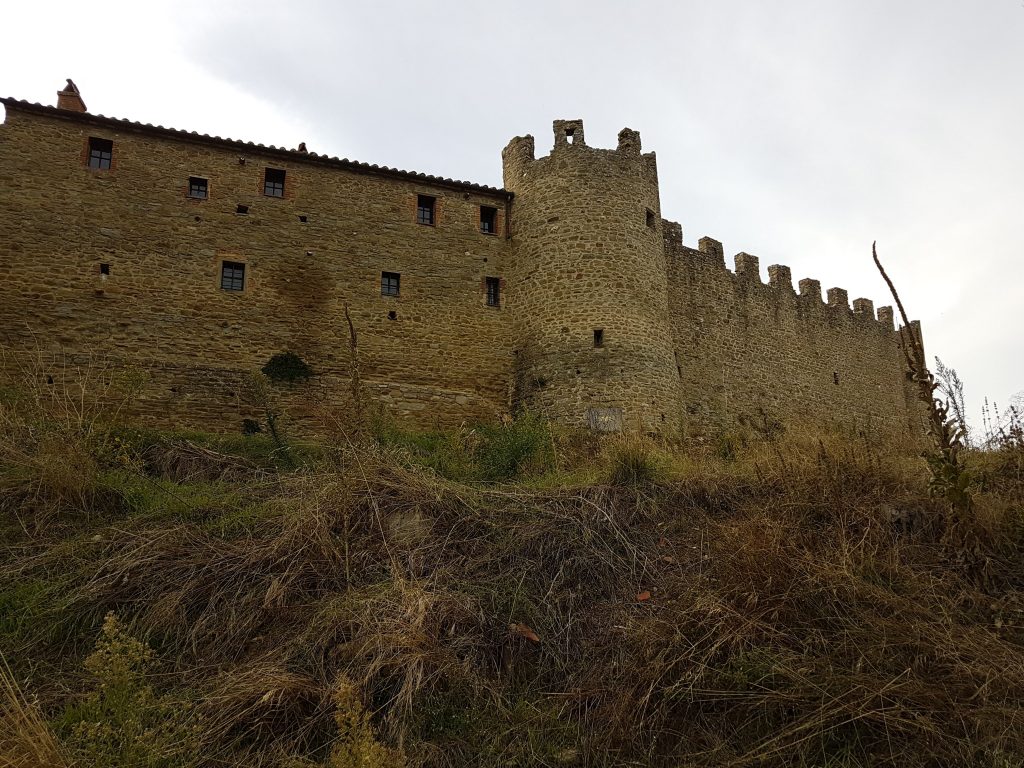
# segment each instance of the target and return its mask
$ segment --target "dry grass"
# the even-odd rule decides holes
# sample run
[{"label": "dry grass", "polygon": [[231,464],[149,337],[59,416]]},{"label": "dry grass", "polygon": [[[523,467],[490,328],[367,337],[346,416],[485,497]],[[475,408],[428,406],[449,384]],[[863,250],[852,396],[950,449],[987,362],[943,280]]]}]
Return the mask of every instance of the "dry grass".
[{"label": "dry grass", "polygon": [[38,708],[26,699],[5,660],[0,654],[0,768],[68,768],[70,762]]},{"label": "dry grass", "polygon": [[[98,617],[113,609],[156,649],[164,665],[158,685],[189,692],[203,713],[202,749],[218,765],[286,765],[328,760],[339,734],[335,706],[341,680],[361,723],[373,723],[376,733],[359,736],[382,756],[381,738],[412,766],[511,765],[1012,766],[1023,760],[1024,620],[1020,462],[986,456],[977,501],[995,577],[988,592],[946,564],[922,466],[865,439],[793,439],[751,444],[726,460],[644,444],[610,452],[607,467],[624,472],[617,483],[546,482],[541,486],[467,484],[446,480],[369,447],[346,453],[344,462],[269,476],[228,457],[169,442],[169,456],[148,456],[147,465],[187,483],[198,478],[236,482],[242,503],[258,501],[263,511],[241,534],[226,535],[193,510],[179,520],[119,519],[71,538],[32,532],[0,562],[0,580],[44,579],[63,568],[64,607],[45,620],[70,624],[88,647]],[[51,712],[61,709],[76,681],[65,665],[36,681]],[[33,635],[18,651],[23,658],[57,651]]]}]

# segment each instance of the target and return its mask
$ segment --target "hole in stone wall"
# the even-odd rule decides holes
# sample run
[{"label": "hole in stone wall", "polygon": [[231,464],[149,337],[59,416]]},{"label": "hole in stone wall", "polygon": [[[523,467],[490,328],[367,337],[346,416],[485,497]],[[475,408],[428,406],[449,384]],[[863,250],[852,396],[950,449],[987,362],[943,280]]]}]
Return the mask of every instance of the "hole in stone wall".
[{"label": "hole in stone wall", "polygon": [[301,223],[307,223],[308,219],[309,218],[305,215],[299,215],[298,218]]},{"label": "hole in stone wall", "polygon": [[393,310],[388,312],[388,319],[391,320],[396,320],[397,318],[397,312]]},{"label": "hole in stone wall", "polygon": [[46,378],[46,383],[49,385],[53,385],[54,383],[53,377],[49,374]]},{"label": "hole in stone wall", "polygon": [[566,128],[565,132],[567,143],[572,144],[574,143],[574,128]]},{"label": "hole in stone wall", "polygon": [[603,347],[604,343],[604,329],[593,329],[593,343],[595,348]]},{"label": "hole in stone wall", "polygon": [[101,263],[99,266],[99,271],[101,275],[110,275],[110,265],[106,263]]},{"label": "hole in stone wall", "polygon": [[248,214],[249,207],[245,205],[238,205],[235,211],[239,214]]},{"label": "hole in stone wall", "polygon": [[834,372],[833,375],[833,380],[834,384],[838,385],[840,383],[839,376],[838,372]]},{"label": "hole in stone wall", "polygon": [[654,213],[651,209],[646,209],[646,223],[648,227],[652,228],[656,228],[656,218]]},{"label": "hole in stone wall", "polygon": [[244,166],[246,163],[246,159],[243,157],[239,157],[238,160],[239,165],[240,165]]}]

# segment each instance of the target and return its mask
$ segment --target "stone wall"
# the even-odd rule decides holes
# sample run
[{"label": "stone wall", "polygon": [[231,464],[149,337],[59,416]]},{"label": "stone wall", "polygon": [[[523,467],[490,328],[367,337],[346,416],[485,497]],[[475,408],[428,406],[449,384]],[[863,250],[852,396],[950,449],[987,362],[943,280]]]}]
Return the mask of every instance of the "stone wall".
[{"label": "stone wall", "polygon": [[[761,283],[756,257],[739,253],[730,272],[720,243],[705,237],[697,250],[684,246],[679,225],[661,218],[655,155],[641,153],[639,133],[624,128],[614,151],[586,146],[581,120],[554,121],[554,150],[536,159],[533,137],[514,138],[502,153],[506,191],[306,153],[213,138],[5,99],[6,121],[0,128],[0,339],[6,375],[32,375],[55,386],[76,367],[129,366],[146,376],[137,413],[154,424],[233,430],[261,415],[247,381],[275,353],[294,351],[314,369],[311,382],[273,390],[292,417],[315,428],[323,408],[343,411],[351,406],[350,338],[345,306],[357,331],[361,381],[369,397],[405,422],[426,427],[481,421],[524,405],[567,424],[704,437],[746,425],[832,426],[889,431],[919,430],[891,311],[857,298],[851,311],[845,291],[830,289],[825,303],[818,282],[804,279],[795,292],[787,267],[770,266],[768,285]],[[111,168],[89,169],[89,137],[113,141]],[[222,289],[222,263],[244,264],[244,291]],[[283,196],[264,195],[265,169],[285,171]],[[434,224],[417,223],[417,195],[436,199]],[[401,274],[399,296],[382,296],[381,272]],[[496,233],[481,233],[481,206],[497,209]],[[487,305],[487,277],[501,280],[500,307]],[[209,180],[206,199],[189,197],[190,176]]]},{"label": "stone wall", "polygon": [[845,290],[831,288],[824,303],[818,280],[800,280],[799,291],[794,290],[789,268],[781,265],[768,266],[769,284],[761,282],[757,257],[743,253],[735,255],[735,271],[726,269],[722,244],[704,237],[698,250],[683,246],[680,225],[665,221],[665,245],[669,266],[670,313],[682,385],[683,430],[689,435],[711,434],[752,425],[763,430],[777,424],[810,427],[822,426],[890,433],[919,429],[916,407],[905,374],[906,368],[891,308],[881,307],[876,318],[871,300],[855,299],[852,311]]},{"label": "stone wall", "polygon": [[615,151],[586,146],[582,120],[554,122],[554,148],[548,156],[535,159],[533,137],[515,138],[503,152],[505,187],[514,192],[512,261],[509,270],[517,346],[516,393],[523,402],[566,423],[606,429],[626,428],[677,434],[679,419],[679,384],[668,321],[668,283],[662,235],[656,161],[653,153],[641,154],[639,133],[623,129]]},{"label": "stone wall", "polygon": [[[512,360],[507,307],[487,307],[483,279],[504,276],[509,248],[504,229],[507,194],[472,185],[343,166],[311,155],[156,131],[122,121],[7,103],[6,121],[0,128],[0,339],[9,363],[20,355],[47,360],[104,358],[131,363],[149,376],[140,410],[152,422],[232,430],[255,411],[245,398],[245,380],[274,354],[289,349],[307,361],[317,375],[309,385],[281,389],[280,394],[299,415],[325,402],[343,407],[350,392],[349,332],[343,306],[350,304],[365,390],[399,416],[422,426],[490,418],[507,409]],[[108,171],[87,168],[89,136],[113,140],[113,164]],[[222,261],[245,263],[245,290],[233,293],[219,287]],[[285,196],[279,199],[262,195],[266,167],[286,170]],[[433,196],[438,201],[435,227],[416,223],[417,194]],[[480,205],[500,210],[497,234],[480,233]],[[401,273],[399,297],[381,296],[381,271]],[[188,198],[188,181],[192,176],[209,179],[208,199]]]}]

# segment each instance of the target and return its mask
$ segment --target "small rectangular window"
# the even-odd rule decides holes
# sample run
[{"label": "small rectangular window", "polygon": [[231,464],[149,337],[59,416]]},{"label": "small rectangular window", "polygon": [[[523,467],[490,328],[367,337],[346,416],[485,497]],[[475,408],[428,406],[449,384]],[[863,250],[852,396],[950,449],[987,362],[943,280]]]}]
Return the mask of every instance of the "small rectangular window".
[{"label": "small rectangular window", "polygon": [[417,223],[431,226],[435,224],[435,214],[436,198],[424,195],[417,195]]},{"label": "small rectangular window", "polygon": [[200,177],[189,177],[188,197],[198,199],[207,199],[208,195],[208,180]]},{"label": "small rectangular window", "polygon": [[264,191],[264,195],[272,197],[284,198],[286,171],[281,169],[265,168]]},{"label": "small rectangular window", "polygon": [[400,286],[400,274],[391,272],[381,272],[381,296],[399,296]]},{"label": "small rectangular window", "polygon": [[497,209],[493,207],[480,206],[480,232],[486,234],[496,234],[497,213]]},{"label": "small rectangular window", "polygon": [[89,148],[88,167],[92,169],[105,170],[111,168],[112,162],[112,155],[113,141],[94,137],[89,137]]},{"label": "small rectangular window", "polygon": [[486,289],[486,302],[488,306],[495,307],[500,307],[500,278],[496,277],[485,277]]},{"label": "small rectangular window", "polygon": [[222,261],[221,278],[221,289],[229,291],[243,291],[245,278],[245,263]]},{"label": "small rectangular window", "polygon": [[603,347],[604,343],[604,329],[593,329],[593,339],[594,347],[597,348]]},{"label": "small rectangular window", "polygon": [[651,228],[656,228],[656,216],[654,212],[650,209],[646,209],[646,225]]}]

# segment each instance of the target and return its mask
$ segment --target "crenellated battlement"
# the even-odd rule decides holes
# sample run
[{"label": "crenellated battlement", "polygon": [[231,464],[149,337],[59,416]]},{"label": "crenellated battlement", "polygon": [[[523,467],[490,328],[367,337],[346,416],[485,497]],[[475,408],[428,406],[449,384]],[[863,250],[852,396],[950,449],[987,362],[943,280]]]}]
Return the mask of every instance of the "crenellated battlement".
[{"label": "crenellated battlement", "polygon": [[619,132],[617,146],[613,149],[592,147],[586,144],[583,119],[560,119],[552,121],[553,145],[550,154],[536,157],[536,143],[533,135],[517,136],[510,140],[502,152],[505,188],[514,190],[517,181],[527,173],[545,172],[549,160],[557,158],[579,163],[598,164],[602,162],[625,163],[638,162],[656,178],[656,157],[654,152],[641,153],[642,146],[639,132],[625,127]]},{"label": "crenellated battlement", "polygon": [[761,281],[759,257],[745,252],[737,253],[733,258],[735,267],[731,270],[726,266],[722,242],[707,236],[700,238],[697,250],[683,245],[681,226],[676,222],[662,220],[667,255],[672,259],[687,261],[692,269],[710,269],[738,284],[758,287],[768,292],[765,296],[774,296],[779,301],[793,297],[799,298],[804,308],[828,308],[836,311],[838,315],[878,324],[887,330],[894,330],[892,308],[887,306],[879,307],[876,315],[873,301],[866,298],[855,298],[851,309],[848,291],[839,287],[828,288],[823,299],[821,281],[810,278],[800,279],[797,292],[794,288],[791,268],[776,263],[767,267],[768,283]]},{"label": "crenellated battlement", "polygon": [[791,270],[787,265],[774,264],[767,266],[768,283],[762,282],[759,257],[742,251],[733,257],[733,269],[727,268],[722,242],[708,236],[699,238],[697,249],[684,245],[682,227],[674,221],[661,221],[668,274],[669,312],[682,386],[685,429],[703,432],[711,423],[723,428],[735,419],[777,418],[788,422],[832,422],[886,425],[915,429],[913,399],[904,378],[900,335],[894,332],[892,307],[884,306],[876,310],[871,299],[855,298],[851,304],[847,290],[830,286],[823,297],[821,281],[811,278],[800,279],[795,287]]}]

